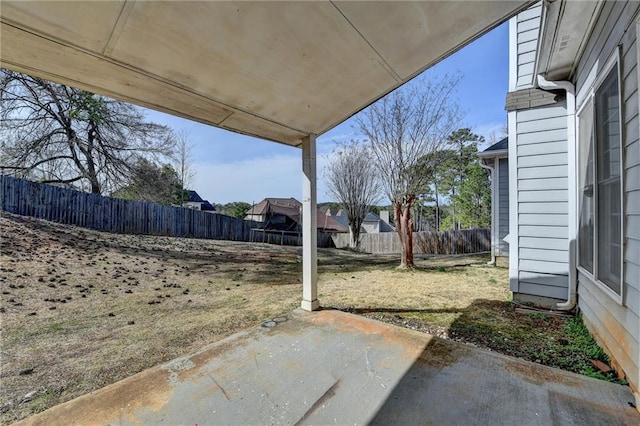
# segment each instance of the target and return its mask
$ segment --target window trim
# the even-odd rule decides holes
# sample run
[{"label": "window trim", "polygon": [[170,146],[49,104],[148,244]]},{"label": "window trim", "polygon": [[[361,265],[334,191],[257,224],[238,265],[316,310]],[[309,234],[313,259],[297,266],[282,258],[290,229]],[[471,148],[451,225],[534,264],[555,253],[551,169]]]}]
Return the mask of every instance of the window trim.
[{"label": "window trim", "polygon": [[[593,107],[593,130],[595,133],[595,113],[596,109],[595,100],[595,93],[602,85],[611,71],[615,67],[617,75],[620,146],[619,154],[620,168],[620,206],[621,210],[620,225],[620,294],[616,292],[598,278],[598,234],[599,222],[598,211],[597,170],[598,166],[597,155],[597,139],[594,139],[594,205],[594,227],[593,272],[589,271],[580,265],[579,250],[576,250],[576,266],[579,271],[620,305],[624,305],[625,287],[624,265],[625,261],[625,205],[624,201],[625,190],[624,167],[625,135],[623,101],[623,88],[621,64],[621,47],[617,46],[615,51],[600,70],[597,69],[598,64],[594,65],[587,79],[587,83],[579,90],[577,98],[581,100],[576,110],[576,133],[579,150],[581,146],[579,117],[584,108],[590,103]],[[581,205],[577,208],[575,220],[578,227],[579,224]],[[576,247],[580,246],[579,233],[577,233]],[[576,196],[580,189],[576,186]],[[578,163],[578,167],[583,166]]]}]

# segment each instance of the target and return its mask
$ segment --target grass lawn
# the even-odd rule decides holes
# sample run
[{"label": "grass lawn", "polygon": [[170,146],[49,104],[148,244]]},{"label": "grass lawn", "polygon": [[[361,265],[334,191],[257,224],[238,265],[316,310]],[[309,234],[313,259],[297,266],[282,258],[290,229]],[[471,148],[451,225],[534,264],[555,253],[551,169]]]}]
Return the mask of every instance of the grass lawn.
[{"label": "grass lawn", "polygon": [[[195,350],[207,344],[297,308],[301,298],[301,269],[300,248],[244,243],[108,234],[3,213],[0,223],[1,236],[0,257],[0,318],[1,322],[0,411],[2,424],[12,422]],[[323,307],[336,308],[549,365],[594,375],[588,359],[607,359],[589,337],[578,319],[516,313],[511,303],[506,270],[486,266],[487,256],[431,257],[418,260],[417,270],[397,271],[397,256],[376,256],[322,248],[319,255],[319,298]]]}]

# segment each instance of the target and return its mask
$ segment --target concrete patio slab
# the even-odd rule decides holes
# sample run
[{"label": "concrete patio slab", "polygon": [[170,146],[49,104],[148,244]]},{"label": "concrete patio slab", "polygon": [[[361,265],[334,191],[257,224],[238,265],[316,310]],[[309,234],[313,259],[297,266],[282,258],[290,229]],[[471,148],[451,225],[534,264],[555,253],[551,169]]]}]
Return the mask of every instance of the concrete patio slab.
[{"label": "concrete patio slab", "polygon": [[338,311],[326,310],[310,313],[298,310],[285,317],[277,318],[213,344],[196,353],[154,368],[26,419],[22,424],[39,425],[112,425],[305,424],[443,424],[486,425],[493,424],[544,425],[555,424],[570,425],[599,424],[640,425],[640,414],[630,405],[635,400],[628,388],[474,348]]}]

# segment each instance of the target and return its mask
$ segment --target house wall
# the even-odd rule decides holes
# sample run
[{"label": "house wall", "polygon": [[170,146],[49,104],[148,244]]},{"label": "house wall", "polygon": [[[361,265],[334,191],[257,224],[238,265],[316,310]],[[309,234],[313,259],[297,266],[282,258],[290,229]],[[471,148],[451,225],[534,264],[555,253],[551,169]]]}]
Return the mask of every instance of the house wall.
[{"label": "house wall", "polygon": [[258,222],[265,222],[266,220],[266,216],[264,215],[250,214],[245,217],[245,220],[253,221]]},{"label": "house wall", "polygon": [[622,304],[584,273],[578,272],[578,293],[579,305],[586,323],[618,366],[625,373],[630,384],[637,394],[640,388],[640,352],[639,348],[640,324],[640,145],[639,136],[640,130],[638,88],[639,71],[638,64],[637,15],[640,4],[624,2],[607,2],[603,8],[577,67],[576,86],[578,93],[583,86],[589,85],[591,69],[602,67],[615,52],[617,45],[621,46],[621,71],[623,139],[623,160],[624,166],[623,183],[624,236],[623,296]]},{"label": "house wall", "polygon": [[567,299],[569,282],[569,221],[567,116],[566,101],[534,87],[534,66],[541,19],[542,3],[538,3],[510,20],[510,92],[507,98],[509,137],[509,186],[509,220],[508,224],[510,244],[506,246],[509,250],[510,288],[514,295],[514,300],[552,308],[558,303]]},{"label": "house wall", "polygon": [[[522,301],[528,301],[525,295],[559,301],[566,300],[568,292],[569,257],[568,206],[568,157],[566,100],[552,105],[515,111],[515,148],[514,162],[516,166],[512,192],[515,196],[515,232],[510,235],[511,242],[516,241],[517,282],[512,284],[512,291],[518,294],[513,297]],[[540,300],[538,304],[553,305],[556,301],[550,300],[544,302]]]},{"label": "house wall", "polygon": [[185,207],[196,210],[201,210],[201,203],[199,202],[187,202],[182,205]]},{"label": "house wall", "polygon": [[510,75],[511,80],[510,90],[517,90],[530,87],[533,79],[534,66],[540,25],[541,3],[538,3],[516,16],[515,20],[516,24],[512,31],[511,37],[516,37],[517,41],[517,55],[511,59],[516,61],[517,75]]},{"label": "house wall", "polygon": [[497,255],[505,257],[509,255],[509,244],[504,239],[509,233],[509,181],[508,158],[500,158],[497,165],[498,173],[498,212],[497,216],[498,220],[497,229],[497,238],[498,240]]},{"label": "house wall", "polygon": [[379,223],[378,221],[374,222],[367,222],[362,224],[362,229],[367,233],[378,233],[380,232]]}]

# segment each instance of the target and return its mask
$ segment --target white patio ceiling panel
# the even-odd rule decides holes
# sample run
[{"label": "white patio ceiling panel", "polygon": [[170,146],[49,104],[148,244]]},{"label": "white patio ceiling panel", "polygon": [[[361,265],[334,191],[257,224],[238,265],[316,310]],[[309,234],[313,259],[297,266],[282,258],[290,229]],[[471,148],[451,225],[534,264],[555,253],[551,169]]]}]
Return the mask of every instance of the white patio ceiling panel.
[{"label": "white patio ceiling panel", "polygon": [[4,67],[82,88],[197,121],[296,146],[307,133],[322,134],[428,67],[501,22],[531,2],[526,1],[406,2],[246,2],[242,1],[168,2],[127,1],[91,2],[40,2],[2,1],[0,8],[1,29],[0,58]]}]

